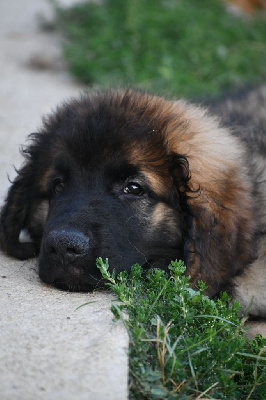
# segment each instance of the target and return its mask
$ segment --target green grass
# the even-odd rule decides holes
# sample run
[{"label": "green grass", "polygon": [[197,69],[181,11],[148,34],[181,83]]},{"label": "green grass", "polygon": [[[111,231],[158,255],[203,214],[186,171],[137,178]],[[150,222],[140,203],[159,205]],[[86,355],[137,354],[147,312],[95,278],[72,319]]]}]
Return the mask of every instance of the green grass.
[{"label": "green grass", "polygon": [[165,91],[187,96],[214,94],[222,90],[227,90],[245,83],[255,83],[266,79],[266,19],[242,19],[229,14],[219,0],[104,0],[97,4],[87,2],[67,10],[58,9],[58,21],[68,41],[65,47],[65,54],[73,74],[79,79],[88,84],[97,84],[103,86],[109,86],[115,84],[131,84],[154,90]]},{"label": "green grass", "polygon": [[[108,262],[98,258],[97,265],[111,290],[116,293],[119,301],[113,304],[112,310],[116,318],[122,319],[130,337],[129,356],[129,377],[130,399],[150,400],[155,399],[180,399],[184,400],[207,399],[247,400],[265,399],[266,387],[266,340],[258,335],[253,341],[246,338],[243,327],[245,320],[239,318],[240,305],[236,302],[230,302],[226,293],[222,293],[219,299],[211,300],[203,294],[205,283],[199,282],[197,291],[190,287],[189,278],[184,275],[185,268],[182,262],[172,262],[169,267],[170,277],[165,271],[158,269],[149,270],[145,275],[140,265],[134,265],[129,273],[123,272],[115,276],[114,272],[110,275]],[[129,318],[123,317],[125,309]]]}]

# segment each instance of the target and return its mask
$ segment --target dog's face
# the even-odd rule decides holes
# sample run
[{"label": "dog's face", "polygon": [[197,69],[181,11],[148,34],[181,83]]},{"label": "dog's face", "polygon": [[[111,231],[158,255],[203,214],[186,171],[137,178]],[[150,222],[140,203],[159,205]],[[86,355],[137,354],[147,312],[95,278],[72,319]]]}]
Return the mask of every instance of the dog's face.
[{"label": "dog's face", "polygon": [[[228,279],[242,268],[251,259],[254,230],[253,208],[250,195],[251,185],[245,173],[243,154],[238,142],[212,118],[208,117],[205,111],[182,102],[170,102],[158,97],[131,91],[111,91],[84,96],[61,107],[44,122],[42,130],[32,136],[32,143],[25,151],[26,162],[10,189],[1,217],[0,242],[3,249],[22,260],[39,253],[39,271],[41,279],[63,289],[85,291],[100,285],[100,274],[95,265],[96,257],[108,258],[111,268],[118,272],[128,268],[136,262],[147,268],[154,267],[167,268],[171,260],[183,258],[193,281],[203,279],[209,286],[209,294],[215,294]],[[28,229],[34,243],[20,243],[19,236],[21,229]]]},{"label": "dog's face", "polygon": [[[118,272],[128,268],[136,262],[146,267],[156,267],[166,268],[171,260],[182,257],[182,215],[178,200],[178,193],[174,185],[171,170],[173,166],[173,155],[168,154],[163,130],[165,121],[157,121],[153,114],[158,114],[158,110],[141,109],[141,105],[134,104],[135,108],[133,112],[127,105],[120,104],[120,111],[117,103],[121,103],[121,98],[102,101],[100,108],[82,102],[53,123],[49,122],[44,137],[46,142],[37,146],[45,148],[45,152],[35,154],[38,158],[35,163],[42,166],[39,177],[40,192],[49,204],[49,209],[41,243],[39,262],[39,273],[43,281],[71,290],[87,290],[100,284],[100,273],[95,266],[96,257],[108,257],[110,265]],[[52,134],[46,133],[52,129]]]},{"label": "dog's face", "polygon": [[[111,266],[118,272],[128,268],[137,262],[146,267],[167,267],[172,259],[181,258],[182,226],[182,214],[176,205],[178,200],[173,185],[166,156],[160,155],[160,165],[157,172],[152,167],[146,168],[147,160],[142,147],[146,146],[151,150],[155,143],[140,143],[139,148],[133,146],[138,155],[132,154],[130,140],[125,131],[119,134],[119,141],[109,143],[106,137],[106,129],[110,129],[109,135],[117,136],[116,127],[119,121],[115,121],[113,126],[99,127],[92,147],[89,142],[92,139],[88,136],[80,149],[80,137],[89,134],[80,128],[74,138],[63,143],[63,151],[55,155],[52,163],[41,175],[43,195],[49,199],[49,210],[44,230],[39,259],[39,270],[42,280],[62,288],[87,291],[92,287],[99,286],[100,273],[95,266],[96,257],[108,257]],[[162,174],[164,179],[163,184],[159,175]],[[65,126],[64,133],[70,127]],[[147,136],[145,131],[140,135]],[[139,158],[144,157],[143,163]]]}]

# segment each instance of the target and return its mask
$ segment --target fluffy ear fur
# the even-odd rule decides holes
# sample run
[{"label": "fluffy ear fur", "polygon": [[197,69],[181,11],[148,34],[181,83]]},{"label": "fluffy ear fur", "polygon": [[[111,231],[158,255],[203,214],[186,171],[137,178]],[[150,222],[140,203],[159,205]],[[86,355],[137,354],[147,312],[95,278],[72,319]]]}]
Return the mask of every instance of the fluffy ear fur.
[{"label": "fluffy ear fur", "polygon": [[220,127],[216,119],[207,115],[205,111],[200,108],[188,105],[181,101],[174,103],[179,120],[187,122],[182,124],[182,129],[173,129],[169,135],[168,140],[169,151],[173,154],[173,176],[179,195],[185,221],[184,246],[185,262],[192,280],[195,284],[199,280],[205,281],[209,288],[206,293],[211,296],[215,295],[230,278],[240,272],[248,264],[252,261],[254,249],[255,220],[251,197],[253,189],[251,180],[246,171],[246,167],[243,162],[245,158],[241,143],[224,129]]},{"label": "fluffy ear fur", "polygon": [[[36,256],[39,250],[38,242],[40,241],[40,236],[38,232],[32,224],[32,216],[37,213],[40,201],[36,195],[34,188],[35,187],[34,170],[33,166],[28,162],[18,173],[17,177],[10,188],[8,194],[5,204],[1,211],[0,228],[0,247],[10,255],[23,260]],[[19,238],[20,234],[23,229],[27,229],[31,235],[34,242],[20,242]]]}]

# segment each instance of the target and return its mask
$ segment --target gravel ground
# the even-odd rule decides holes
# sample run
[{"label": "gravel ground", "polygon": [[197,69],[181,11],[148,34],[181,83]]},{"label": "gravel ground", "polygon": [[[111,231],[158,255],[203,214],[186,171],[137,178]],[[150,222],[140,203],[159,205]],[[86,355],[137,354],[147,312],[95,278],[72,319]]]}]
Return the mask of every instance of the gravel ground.
[{"label": "gravel ground", "polygon": [[[127,335],[121,323],[113,322],[110,307],[112,298],[108,293],[79,294],[62,292],[41,283],[38,278],[36,260],[22,262],[11,259],[0,253],[0,302],[1,306],[0,321],[0,400],[66,399],[89,400],[125,400],[127,396],[127,353],[128,340]],[[11,179],[15,176],[13,165],[20,167],[21,159],[18,149],[29,133],[35,131],[41,122],[41,117],[63,100],[78,93],[81,87],[71,79],[63,62],[60,47],[60,36],[54,32],[42,31],[39,26],[41,21],[46,20],[51,21],[53,17],[52,8],[47,0],[2,0],[0,6],[0,92],[0,126],[1,143],[0,154],[0,203],[2,203],[9,185],[7,173]],[[92,303],[75,311],[76,308],[86,302]],[[60,1],[67,5],[75,1]]]}]

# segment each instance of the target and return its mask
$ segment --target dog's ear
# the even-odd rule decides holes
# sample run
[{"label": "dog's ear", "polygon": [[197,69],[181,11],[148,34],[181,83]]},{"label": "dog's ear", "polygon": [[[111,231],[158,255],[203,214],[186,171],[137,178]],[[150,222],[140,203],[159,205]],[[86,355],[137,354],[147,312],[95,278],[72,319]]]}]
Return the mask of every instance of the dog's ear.
[{"label": "dog's ear", "polygon": [[[244,152],[240,143],[226,130],[220,127],[218,123],[214,118],[207,116],[204,110],[191,107],[183,117],[187,122],[182,131],[172,132],[169,142],[170,156],[170,167],[184,217],[184,255],[188,273],[195,284],[200,280],[205,281],[208,287],[207,293],[213,297],[228,281],[232,277],[239,272],[252,260],[254,249],[255,222],[252,197],[252,183],[244,164]],[[184,104],[180,103],[182,109]]]},{"label": "dog's ear", "polygon": [[34,168],[29,161],[18,173],[18,175],[10,187],[5,203],[1,211],[0,220],[0,248],[10,255],[23,260],[36,256],[39,250],[39,244],[37,243],[39,239],[38,234],[32,236],[33,242],[20,242],[19,238],[20,234],[23,229],[28,229],[30,233],[34,232],[34,228],[30,229],[33,224],[32,220],[38,209],[40,202],[36,193],[36,188]]}]

